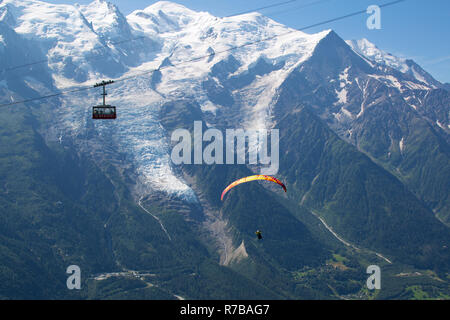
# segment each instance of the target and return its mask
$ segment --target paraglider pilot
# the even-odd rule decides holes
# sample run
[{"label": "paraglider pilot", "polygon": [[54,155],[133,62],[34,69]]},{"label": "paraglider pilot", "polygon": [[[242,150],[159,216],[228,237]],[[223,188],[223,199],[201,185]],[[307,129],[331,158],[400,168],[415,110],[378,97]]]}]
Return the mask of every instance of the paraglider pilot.
[{"label": "paraglider pilot", "polygon": [[261,240],[262,238],[262,234],[260,230],[258,230],[254,233],[256,234],[258,239]]}]

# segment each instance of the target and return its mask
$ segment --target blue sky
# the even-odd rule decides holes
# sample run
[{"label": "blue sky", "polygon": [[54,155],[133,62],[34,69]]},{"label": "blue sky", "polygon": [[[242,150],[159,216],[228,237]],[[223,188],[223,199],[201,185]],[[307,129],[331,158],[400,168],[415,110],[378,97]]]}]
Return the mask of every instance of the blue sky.
[{"label": "blue sky", "polygon": [[[340,35],[344,40],[366,38],[381,49],[398,56],[413,59],[438,80],[442,82],[450,82],[450,0],[407,0],[381,9],[381,30],[369,30],[366,26],[367,14],[352,17],[313,28],[304,31],[310,33],[317,32],[326,29],[332,29]],[[350,13],[365,9],[370,5],[387,3],[392,0],[299,0],[281,6],[260,10],[261,13],[279,22],[294,28],[300,28]],[[196,11],[207,11],[216,16],[225,16],[286,1],[288,0],[188,0],[174,0],[176,2]],[[142,9],[158,1],[146,0],[110,0],[126,15],[137,9]],[[90,3],[90,0],[71,1],[67,0],[45,0],[52,3],[83,4]]]}]

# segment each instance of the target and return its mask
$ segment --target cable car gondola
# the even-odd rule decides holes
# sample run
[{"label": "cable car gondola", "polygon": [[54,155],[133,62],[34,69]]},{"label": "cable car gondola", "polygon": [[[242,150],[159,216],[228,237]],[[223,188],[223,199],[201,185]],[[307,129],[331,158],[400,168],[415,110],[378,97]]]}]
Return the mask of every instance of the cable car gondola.
[{"label": "cable car gondola", "polygon": [[95,84],[94,87],[104,86],[103,87],[103,94],[102,92],[103,100],[103,105],[93,106],[92,113],[92,119],[116,119],[116,108],[115,106],[107,105],[105,103],[105,97],[107,94],[105,90],[105,86],[114,82],[114,81],[110,80],[108,81],[103,81],[100,83]]},{"label": "cable car gondola", "polygon": [[107,105],[101,105],[99,106],[93,106],[93,113],[92,118],[95,119],[116,119],[116,108],[115,106]]}]

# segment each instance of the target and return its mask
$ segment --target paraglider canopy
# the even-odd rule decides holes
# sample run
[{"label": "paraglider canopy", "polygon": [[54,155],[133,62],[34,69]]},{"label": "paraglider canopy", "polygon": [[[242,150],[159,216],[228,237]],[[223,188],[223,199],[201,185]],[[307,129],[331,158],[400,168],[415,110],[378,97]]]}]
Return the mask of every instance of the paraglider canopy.
[{"label": "paraglider canopy", "polygon": [[271,181],[278,184],[283,188],[286,193],[287,191],[285,185],[279,180],[273,177],[265,175],[254,175],[246,177],[237,180],[232,183],[225,188],[222,193],[221,198],[222,202],[225,195],[229,190],[238,185],[244,183],[251,181],[258,180],[264,180]]}]

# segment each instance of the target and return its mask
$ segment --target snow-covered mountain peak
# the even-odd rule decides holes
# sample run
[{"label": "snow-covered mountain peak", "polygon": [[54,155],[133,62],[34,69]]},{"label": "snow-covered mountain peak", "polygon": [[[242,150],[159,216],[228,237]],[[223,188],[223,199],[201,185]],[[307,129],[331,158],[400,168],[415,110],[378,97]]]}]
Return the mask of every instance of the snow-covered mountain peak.
[{"label": "snow-covered mountain peak", "polygon": [[104,25],[115,23],[118,18],[123,16],[117,7],[113,4],[104,0],[95,0],[87,5],[75,5],[85,15],[88,20],[94,19],[98,21],[95,22],[103,22]]},{"label": "snow-covered mountain peak", "polygon": [[408,66],[406,63],[406,59],[397,57],[380,49],[374,44],[364,38],[359,40],[350,40],[346,41],[349,46],[356,52],[380,64],[386,65],[402,72],[408,72]]},{"label": "snow-covered mountain peak", "polygon": [[89,39],[92,32],[84,17],[74,6],[62,4],[57,5],[35,0],[6,0],[0,3],[0,10],[6,10],[15,19],[15,25],[12,26],[16,32],[23,35],[28,38],[63,40],[70,42],[79,39]]},{"label": "snow-covered mountain peak", "polygon": [[[38,49],[39,58],[19,60],[12,65],[48,59],[48,71],[53,78],[55,87],[62,89],[80,85],[87,85],[103,79],[125,79],[109,87],[108,102],[118,107],[117,120],[107,124],[96,122],[90,127],[89,111],[100,100],[97,91],[79,93],[60,97],[61,104],[55,107],[61,115],[60,123],[55,124],[56,131],[77,137],[88,130],[98,134],[97,138],[113,136],[108,142],[131,158],[145,185],[179,195],[192,195],[192,191],[172,170],[169,154],[170,149],[158,119],[158,108],[177,99],[192,99],[201,109],[212,125],[222,122],[226,116],[231,126],[260,129],[272,127],[272,110],[279,97],[280,88],[290,76],[301,71],[302,65],[316,56],[320,43],[327,63],[333,64],[327,52],[337,46],[345,47],[348,54],[353,51],[331,30],[309,34],[290,28],[258,13],[252,13],[220,18],[205,12],[196,12],[178,4],[162,1],[124,17],[117,7],[106,1],[96,0],[87,5],[56,5],[34,0],[5,0],[0,3],[0,21],[5,22],[4,32],[0,25],[0,55],[3,47],[10,58],[16,57],[12,46],[1,44],[10,42],[9,31]],[[366,39],[347,42],[355,52],[374,65],[381,70],[371,77],[395,79],[389,66],[412,73],[416,78],[422,77],[424,82],[429,81],[420,68],[410,60],[397,58],[380,50]],[[347,93],[352,82],[359,83],[349,65],[344,64],[339,77],[339,102],[348,104]],[[0,68],[5,67],[6,58],[1,58]],[[390,69],[385,78],[382,69]]]},{"label": "snow-covered mountain peak", "polygon": [[399,71],[408,75],[420,82],[425,84],[432,88],[436,88],[442,85],[437,81],[428,73],[412,60],[396,56],[380,49],[368,40],[364,38],[359,40],[347,40],[346,43],[358,54],[380,65],[389,67]]},{"label": "snow-covered mountain peak", "polygon": [[137,10],[128,15],[127,18],[136,29],[146,31],[152,31],[158,33],[162,33],[180,31],[188,26],[198,22],[201,17],[207,17],[213,20],[213,16],[208,13],[202,12],[196,12],[178,4],[166,1],[161,1],[153,4],[142,10]]},{"label": "snow-covered mountain peak", "polygon": [[131,37],[131,31],[126,19],[115,5],[104,0],[96,0],[87,5],[79,6],[77,7],[91,24],[95,32],[104,37],[111,39],[126,39]]},{"label": "snow-covered mountain peak", "polygon": [[159,1],[143,9],[144,12],[151,13],[155,13],[161,11],[165,12],[167,14],[172,14],[191,15],[196,15],[199,13],[197,12],[192,10],[180,4],[168,1]]}]

